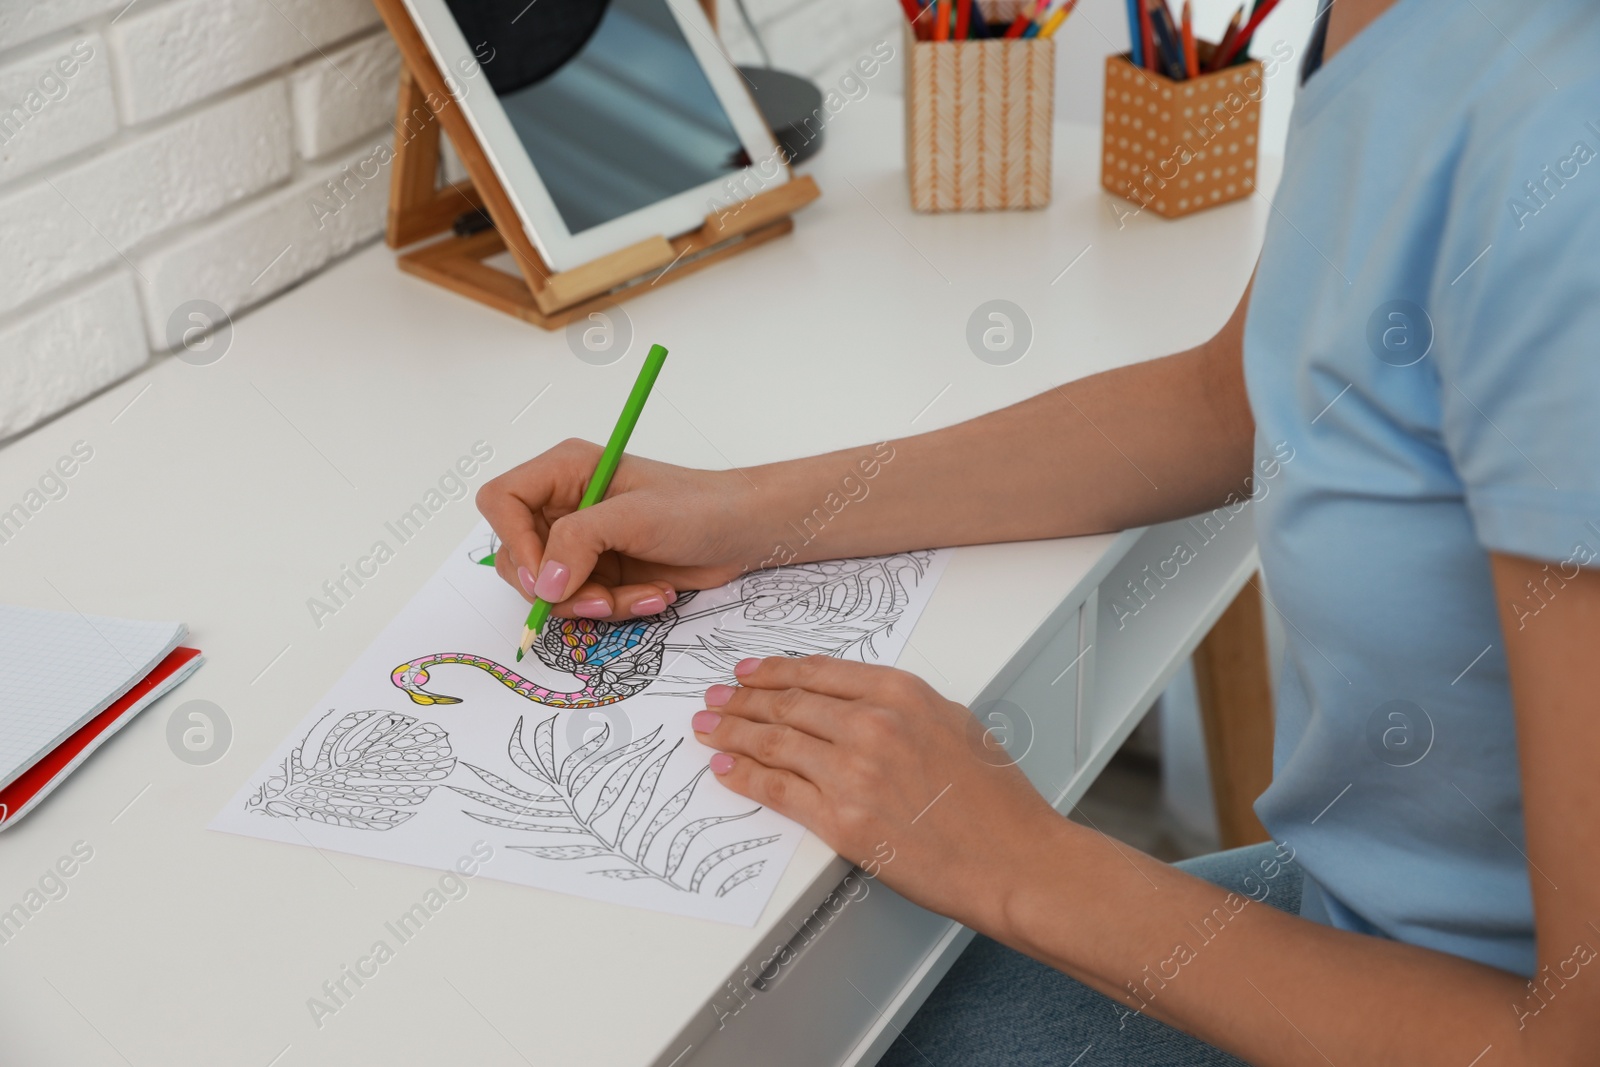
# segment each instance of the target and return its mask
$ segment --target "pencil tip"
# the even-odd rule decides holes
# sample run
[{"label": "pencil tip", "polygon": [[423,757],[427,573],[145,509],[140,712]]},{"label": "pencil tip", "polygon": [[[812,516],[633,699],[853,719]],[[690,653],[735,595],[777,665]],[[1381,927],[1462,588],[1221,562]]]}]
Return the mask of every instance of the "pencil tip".
[{"label": "pencil tip", "polygon": [[516,662],[520,663],[522,661],[524,654],[523,650],[519,647],[516,652]]}]

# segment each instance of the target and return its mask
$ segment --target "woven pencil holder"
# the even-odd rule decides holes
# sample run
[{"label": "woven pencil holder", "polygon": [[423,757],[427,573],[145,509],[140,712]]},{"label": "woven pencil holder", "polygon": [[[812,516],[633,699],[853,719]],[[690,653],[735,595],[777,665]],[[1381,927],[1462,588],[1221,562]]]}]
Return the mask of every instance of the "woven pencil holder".
[{"label": "woven pencil holder", "polygon": [[[1102,184],[1107,190],[1163,217],[1175,218],[1245,198],[1254,191],[1259,147],[1260,103],[1265,91],[1261,62],[1254,60],[1180,82],[1134,66],[1126,55],[1107,56],[1102,146]],[[1204,41],[1198,46],[1202,63],[1208,59],[1214,46]]]},{"label": "woven pencil holder", "polygon": [[[1053,39],[983,39],[939,42],[919,40],[906,28],[906,157],[911,204],[919,212],[972,211],[1044,207],[1050,202],[1055,53]],[[1031,0],[997,0],[980,5],[990,21],[1006,22],[1033,5]]]}]

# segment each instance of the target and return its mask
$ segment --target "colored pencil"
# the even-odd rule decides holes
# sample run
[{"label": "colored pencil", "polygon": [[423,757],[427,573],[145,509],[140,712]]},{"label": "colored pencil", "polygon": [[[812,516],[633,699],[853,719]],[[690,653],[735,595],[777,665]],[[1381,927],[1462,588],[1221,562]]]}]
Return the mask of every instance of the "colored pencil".
[{"label": "colored pencil", "polygon": [[1185,76],[1185,68],[1180,37],[1169,10],[1163,0],[1151,0],[1150,15],[1161,59],[1161,72],[1171,79],[1181,81]]},{"label": "colored pencil", "polygon": [[1259,25],[1278,6],[1279,0],[1261,0],[1230,46],[1230,50],[1224,52],[1218,64],[1218,69],[1227,66],[1237,57],[1245,54],[1255,31]]},{"label": "colored pencil", "polygon": [[976,0],[969,0],[971,37],[975,39],[987,38],[991,36],[988,23]]},{"label": "colored pencil", "polygon": [[1192,0],[1184,0],[1182,11],[1182,38],[1187,78],[1195,78],[1199,75],[1198,56],[1193,29],[1192,10]]},{"label": "colored pencil", "polygon": [[909,21],[915,37],[920,40],[925,39],[926,29],[921,20],[925,10],[914,0],[900,0],[904,12]]},{"label": "colored pencil", "polygon": [[1024,31],[1021,36],[1025,39],[1032,39],[1038,36],[1043,24],[1043,20],[1047,14],[1052,13],[1056,4],[1055,0],[1043,0],[1035,5],[1035,9],[1030,18],[1029,25],[1025,27]]},{"label": "colored pencil", "polygon": [[1151,71],[1159,71],[1160,65],[1157,59],[1152,25],[1149,8],[1148,0],[1139,0],[1140,35],[1144,68]]},{"label": "colored pencil", "polygon": [[1221,58],[1225,50],[1229,48],[1237,35],[1244,17],[1245,6],[1241,4],[1231,20],[1227,29],[1214,50],[1210,61],[1207,65],[1207,72],[1216,71],[1222,66]]},{"label": "colored pencil", "polygon": [[1078,0],[1068,0],[1055,14],[1050,17],[1039,33],[1039,37],[1045,39],[1050,38],[1073,12],[1077,6]]},{"label": "colored pencil", "polygon": [[1129,59],[1134,66],[1143,69],[1144,63],[1141,23],[1138,12],[1143,0],[1127,0],[1127,9],[1130,32],[1130,44]]},{"label": "colored pencil", "polygon": [[[663,345],[652,345],[578,506],[578,511],[590,507],[604,498],[647,400],[668,354]],[[516,657],[520,661],[548,619],[552,605],[541,598],[536,598],[530,608]]]},{"label": "colored pencil", "polygon": [[970,17],[971,5],[963,0],[955,0],[956,8],[954,39],[961,40],[968,39],[970,28]]},{"label": "colored pencil", "polygon": [[1017,16],[1002,35],[1008,39],[1013,39],[1031,35],[1027,33],[1034,21],[1050,0],[1037,0],[1031,11],[1025,10]]}]

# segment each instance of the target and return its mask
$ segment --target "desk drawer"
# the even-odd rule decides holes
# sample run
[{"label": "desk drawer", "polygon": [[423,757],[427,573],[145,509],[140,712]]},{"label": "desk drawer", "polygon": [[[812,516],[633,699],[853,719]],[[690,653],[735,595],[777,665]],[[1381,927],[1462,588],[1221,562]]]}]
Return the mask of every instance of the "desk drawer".
[{"label": "desk drawer", "polygon": [[1225,508],[1209,515],[1150,527],[1100,584],[1086,617],[1086,642],[1093,648],[1084,665],[1090,670],[1080,715],[1078,768],[1097,772],[1150,706],[1257,565],[1251,508],[1247,505],[1231,516]]},{"label": "desk drawer", "polygon": [[1080,687],[1081,673],[1086,659],[1081,608],[1072,613],[998,699],[977,701],[972,708],[980,723],[989,729],[987,737],[979,739],[975,749],[981,757],[998,763],[1003,757],[993,742],[1004,739],[1009,760],[1017,763],[1051,804],[1059,802],[1078,767]]},{"label": "desk drawer", "polygon": [[[971,932],[951,920],[918,907],[880,883],[852,871],[836,894],[832,911],[826,903],[801,920],[790,948],[798,953],[791,963],[781,969],[768,965],[773,982],[736,982],[709,1012],[717,1018],[677,1062],[665,1056],[656,1067],[826,1067],[855,1062],[873,1063],[894,1037],[893,1029],[885,1030],[884,1016],[907,1020],[972,937]],[[749,971],[760,978],[759,963]]]}]

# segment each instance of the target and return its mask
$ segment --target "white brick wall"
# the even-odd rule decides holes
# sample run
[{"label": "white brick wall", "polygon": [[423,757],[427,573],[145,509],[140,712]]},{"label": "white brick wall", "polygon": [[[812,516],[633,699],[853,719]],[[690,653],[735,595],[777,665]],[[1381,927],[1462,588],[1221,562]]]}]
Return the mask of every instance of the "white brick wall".
[{"label": "white brick wall", "polygon": [[0,182],[8,181],[112,136],[118,129],[106,45],[97,35],[86,35],[63,49],[59,44],[31,50],[0,65],[0,173]]},{"label": "white brick wall", "polygon": [[318,159],[391,121],[396,111],[395,87],[401,66],[398,52],[387,34],[364,38],[329,54],[325,62],[320,56],[304,61],[289,79],[298,153],[306,159]]},{"label": "white brick wall", "polygon": [[134,288],[127,274],[112,274],[0,329],[0,427],[25,427],[119,379],[143,364],[148,354],[139,332],[141,314]]},{"label": "white brick wall", "polygon": [[[151,346],[166,347],[167,317],[182,304],[197,297],[212,301],[231,315],[273,295],[375,234],[382,227],[387,209],[389,141],[381,136],[344,158],[309,173],[291,185],[184,235],[141,261]],[[339,197],[328,191],[329,182],[337,183]]]},{"label": "white brick wall", "polygon": [[147,239],[185,222],[204,218],[226,204],[284,180],[291,172],[287,96],[282,82],[265,83],[142,134],[121,140],[81,163],[0,196],[0,241],[9,251],[0,261],[0,312],[8,311],[83,271],[120,260]]},{"label": "white brick wall", "polygon": [[[0,440],[14,435],[120,379],[167,349],[166,320],[178,305],[200,298],[237,313],[269,297],[380,234],[387,204],[387,166],[351,195],[362,164],[373,173],[373,147],[388,144],[399,59],[368,0],[0,0]],[[345,201],[330,198],[327,182],[341,180]]]},{"label": "white brick wall", "polygon": [[378,14],[368,0],[174,0],[150,5],[148,0],[120,18],[110,31],[118,62],[120,101],[125,121],[134,122],[156,117],[256,77],[379,23]]},{"label": "white brick wall", "polygon": [[30,2],[26,0],[10,0],[0,5],[0,46],[8,49],[27,42],[36,40],[54,32],[104,16],[112,17],[125,6],[127,0],[48,0],[44,2]]}]

